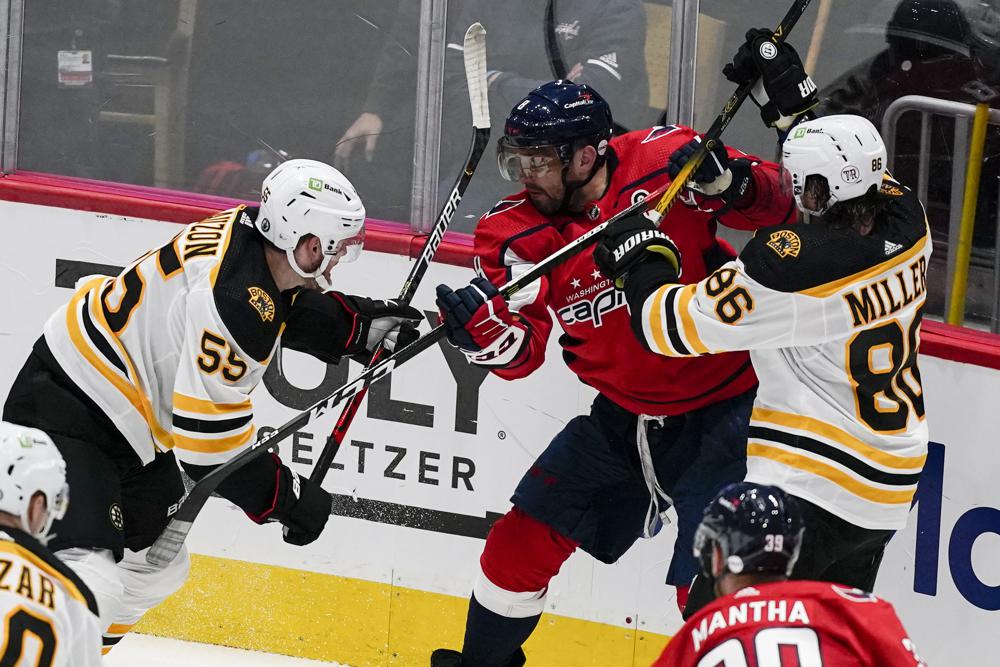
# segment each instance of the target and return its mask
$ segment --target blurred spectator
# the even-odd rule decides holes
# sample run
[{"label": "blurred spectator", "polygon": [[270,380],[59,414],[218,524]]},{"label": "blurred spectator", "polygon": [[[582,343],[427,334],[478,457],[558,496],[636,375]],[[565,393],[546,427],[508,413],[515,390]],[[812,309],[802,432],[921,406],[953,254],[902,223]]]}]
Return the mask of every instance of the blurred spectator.
[{"label": "blurred spectator", "polygon": [[[1000,81],[996,68],[1000,62],[1000,20],[997,13],[997,0],[977,2],[965,9],[952,0],[901,0],[885,28],[886,48],[871,58],[850,69],[821,89],[819,114],[854,113],[867,117],[880,127],[886,110],[891,103],[905,95],[918,95],[973,104],[981,100],[972,90],[984,90],[981,84],[996,87]],[[926,207],[936,241],[946,248],[951,216],[951,173],[955,162],[964,170],[966,155],[954,155],[954,131],[951,121],[938,119],[933,122],[929,149],[931,162]],[[1000,166],[1000,128],[989,126],[987,134],[973,242],[976,247],[992,250],[996,243],[997,195]],[[906,114],[899,119],[896,134],[894,172],[900,178],[916,184],[920,144],[920,114]],[[929,294],[928,309],[931,313],[941,311],[943,292],[933,289]],[[969,299],[974,302],[987,295],[975,293],[974,286]],[[936,261],[943,262],[947,254],[940,252]],[[990,104],[996,108],[1000,100],[992,99]],[[943,280],[935,280],[935,287],[943,286]]]},{"label": "blurred spectator", "polygon": [[[648,83],[645,64],[645,12],[641,0],[566,0],[542,2],[532,0],[498,3],[485,0],[450,0],[448,18],[440,171],[443,188],[450,187],[467,149],[467,137],[460,129],[471,126],[461,48],[464,34],[469,24],[478,21],[487,29],[487,61],[492,123],[498,133],[510,108],[528,92],[549,79],[564,77],[593,85],[610,103],[618,124],[629,129],[649,126],[659,113],[648,108]],[[373,162],[386,129],[412,124],[412,110],[399,108],[400,90],[413,89],[419,25],[419,2],[403,2],[384,46],[362,112],[336,143],[334,164],[354,178],[363,161]],[[465,196],[455,227],[469,230],[481,214],[509,191],[508,186],[486,159]],[[399,116],[409,112],[410,119]]]}]

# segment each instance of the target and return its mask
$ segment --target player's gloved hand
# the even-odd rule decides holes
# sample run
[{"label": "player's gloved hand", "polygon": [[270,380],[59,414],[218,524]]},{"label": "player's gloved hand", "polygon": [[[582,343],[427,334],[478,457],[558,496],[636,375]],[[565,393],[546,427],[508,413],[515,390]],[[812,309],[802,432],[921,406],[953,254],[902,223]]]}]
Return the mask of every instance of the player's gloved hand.
[{"label": "player's gloved hand", "polygon": [[761,109],[761,118],[769,126],[784,130],[792,125],[796,117],[815,107],[818,103],[817,88],[805,69],[797,52],[789,43],[774,43],[771,29],[750,29],[746,34],[744,43],[740,46],[732,61],[723,68],[723,74],[731,81],[740,85],[761,78],[763,88],[754,90],[752,97]]},{"label": "player's gloved hand", "polygon": [[306,545],[317,539],[328,521],[332,508],[332,496],[319,485],[312,482],[307,478],[301,477],[292,470],[278,461],[277,478],[274,509],[259,517],[250,517],[259,522],[276,520],[285,526],[284,541],[296,545]]},{"label": "player's gloved hand", "polygon": [[454,291],[446,285],[438,285],[436,302],[440,310],[448,341],[463,352],[471,363],[489,366],[505,366],[516,360],[526,345],[528,331],[523,323],[511,313],[506,302],[494,285],[484,277],[476,277],[466,286]]},{"label": "player's gloved hand", "polygon": [[649,266],[643,272],[657,277],[663,283],[676,281],[681,272],[680,252],[667,234],[639,213],[637,213],[609,226],[602,234],[593,253],[594,260],[601,273],[614,282],[617,288],[622,289],[630,277],[644,266]]},{"label": "player's gloved hand", "polygon": [[[679,199],[686,205],[707,213],[720,214],[732,206],[740,207],[741,203],[752,197],[753,181],[749,162],[742,160],[730,160],[727,149],[721,141],[717,139],[704,159],[693,173],[685,185],[685,190]],[[697,136],[670,154],[667,167],[670,178],[675,178],[701,146],[703,140],[701,136]]]},{"label": "player's gloved hand", "polygon": [[415,341],[419,336],[416,328],[423,319],[422,313],[412,306],[399,304],[392,300],[375,300],[363,297],[330,292],[330,296],[339,300],[347,313],[353,317],[353,327],[346,346],[345,354],[363,356],[370,355],[382,343],[389,352],[396,351]]}]

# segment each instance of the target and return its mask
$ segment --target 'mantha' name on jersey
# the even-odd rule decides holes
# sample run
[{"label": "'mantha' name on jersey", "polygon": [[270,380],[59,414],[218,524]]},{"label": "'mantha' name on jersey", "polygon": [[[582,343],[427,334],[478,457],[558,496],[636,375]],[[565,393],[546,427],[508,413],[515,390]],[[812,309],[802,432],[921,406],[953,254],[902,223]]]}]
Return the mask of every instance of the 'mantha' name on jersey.
[{"label": "'mantha' name on jersey", "polygon": [[843,297],[850,308],[854,327],[863,326],[874,320],[895,314],[913,302],[926,292],[926,259],[922,256],[906,268],[897,272],[890,278],[884,278],[868,283],[853,291],[846,293]]},{"label": "'mantha' name on jersey", "polygon": [[787,600],[757,600],[734,604],[723,610],[716,611],[710,616],[703,618],[698,626],[692,630],[692,639],[695,651],[699,650],[702,644],[715,632],[740,624],[768,622],[769,623],[800,623],[807,626],[810,622],[804,603],[799,600],[792,601],[790,607]]}]

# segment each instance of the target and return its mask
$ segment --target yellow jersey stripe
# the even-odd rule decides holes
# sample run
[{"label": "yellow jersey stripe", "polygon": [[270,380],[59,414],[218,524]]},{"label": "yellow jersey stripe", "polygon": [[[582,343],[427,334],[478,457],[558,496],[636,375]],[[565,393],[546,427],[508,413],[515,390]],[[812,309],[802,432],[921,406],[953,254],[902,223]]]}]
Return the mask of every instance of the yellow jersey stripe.
[{"label": "yellow jersey stripe", "polygon": [[666,293],[673,285],[668,285],[661,286],[653,295],[653,299],[647,324],[653,338],[653,342],[660,354],[671,356],[677,356],[669,346],[666,340],[664,331],[663,308]]},{"label": "yellow jersey stripe", "polygon": [[239,403],[215,403],[209,400],[198,398],[175,392],[173,395],[173,408],[189,412],[207,415],[231,415],[235,413],[250,411],[252,410],[252,405],[250,399]]},{"label": "yellow jersey stripe", "polygon": [[123,635],[130,631],[134,624],[122,624],[112,623],[104,633],[106,635]]},{"label": "yellow jersey stripe", "polygon": [[709,353],[708,349],[704,344],[698,335],[696,325],[691,317],[689,309],[690,303],[696,292],[697,286],[695,283],[681,288],[678,301],[678,312],[684,335],[690,345],[697,354],[701,355]]},{"label": "yellow jersey stripe", "polygon": [[905,457],[888,453],[871,446],[845,431],[835,426],[811,417],[756,407],[752,411],[751,422],[760,422],[809,432],[847,447],[860,455],[886,467],[911,470],[922,470],[926,460],[926,455]]},{"label": "yellow jersey stripe", "polygon": [[80,315],[80,303],[93,286],[103,281],[103,279],[96,279],[85,284],[71,299],[68,306],[66,320],[67,329],[71,340],[84,359],[93,367],[113,386],[122,394],[139,414],[144,414],[141,404],[134,386],[122,378],[112,369],[103,360],[88,344],[82,331],[78,319]]},{"label": "yellow jersey stripe", "polygon": [[877,503],[890,504],[910,504],[916,490],[895,491],[882,489],[862,483],[838,469],[813,459],[777,448],[750,441],[747,447],[747,456],[765,458],[828,480],[862,499]]},{"label": "yellow jersey stripe", "polygon": [[87,600],[75,583],[33,552],[15,542],[0,539],[0,552],[14,555],[27,561],[33,566],[45,572],[48,576],[62,584],[68,594],[73,598],[81,602],[84,606],[88,606]]},{"label": "yellow jersey stripe", "polygon": [[243,431],[234,435],[215,439],[208,439],[194,438],[174,433],[175,447],[188,451],[206,454],[218,454],[237,449],[247,443],[251,438],[255,429],[252,423]]},{"label": "yellow jersey stripe", "polygon": [[210,271],[210,284],[214,290],[223,258],[225,258],[232,237],[234,225],[238,215],[245,207],[243,204],[229,211],[230,215],[226,223],[226,234],[219,253],[216,258],[216,262]]},{"label": "yellow jersey stripe", "polygon": [[[155,416],[155,412],[149,399],[138,385],[133,383],[126,383],[132,388],[141,408],[138,412],[143,415],[144,419],[157,443],[166,449],[172,448],[174,443],[170,432],[161,426]],[[139,376],[128,352],[117,336],[112,333],[102,310],[93,298],[91,304],[91,316],[95,323],[106,331],[118,350],[120,358],[123,359],[128,368],[130,377],[138,378]]]},{"label": "yellow jersey stripe", "polygon": [[922,253],[927,243],[929,235],[925,234],[920,241],[904,253],[890,258],[881,263],[846,277],[800,291],[799,294],[816,297],[828,297],[836,294],[845,288],[855,283],[865,281],[880,275],[892,268],[904,263],[917,255]]}]

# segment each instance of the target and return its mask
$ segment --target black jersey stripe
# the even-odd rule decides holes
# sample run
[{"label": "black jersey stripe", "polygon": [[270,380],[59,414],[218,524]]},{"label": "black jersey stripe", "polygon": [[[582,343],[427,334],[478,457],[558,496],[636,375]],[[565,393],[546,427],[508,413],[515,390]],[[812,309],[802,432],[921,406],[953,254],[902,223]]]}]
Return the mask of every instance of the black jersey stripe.
[{"label": "black jersey stripe", "polygon": [[182,266],[180,259],[176,251],[176,239],[159,249],[157,256],[158,266],[164,278],[169,278],[178,271],[181,270]]},{"label": "black jersey stripe", "polygon": [[681,288],[677,287],[669,290],[665,298],[663,307],[666,323],[666,329],[671,345],[675,350],[684,355],[692,355],[691,351],[684,342],[679,333],[678,328],[678,324],[675,312],[675,307],[677,296]]},{"label": "black jersey stripe", "polygon": [[89,311],[89,304],[90,294],[87,294],[83,302],[82,313],[82,320],[84,325],[84,329],[89,339],[107,361],[117,368],[128,378],[128,372],[126,366],[122,359],[117,355],[105,337],[101,335],[97,327],[92,320]]},{"label": "black jersey stripe", "polygon": [[200,433],[223,433],[237,429],[245,425],[251,421],[253,416],[252,414],[227,419],[213,420],[206,420],[188,417],[174,413],[172,416],[172,425],[189,432]]},{"label": "black jersey stripe", "polygon": [[889,473],[875,468],[842,450],[812,438],[775,429],[751,425],[749,429],[749,439],[761,439],[786,445],[798,449],[812,453],[839,464],[870,481],[880,484],[902,486],[911,486],[917,484],[920,473],[906,474]]}]

